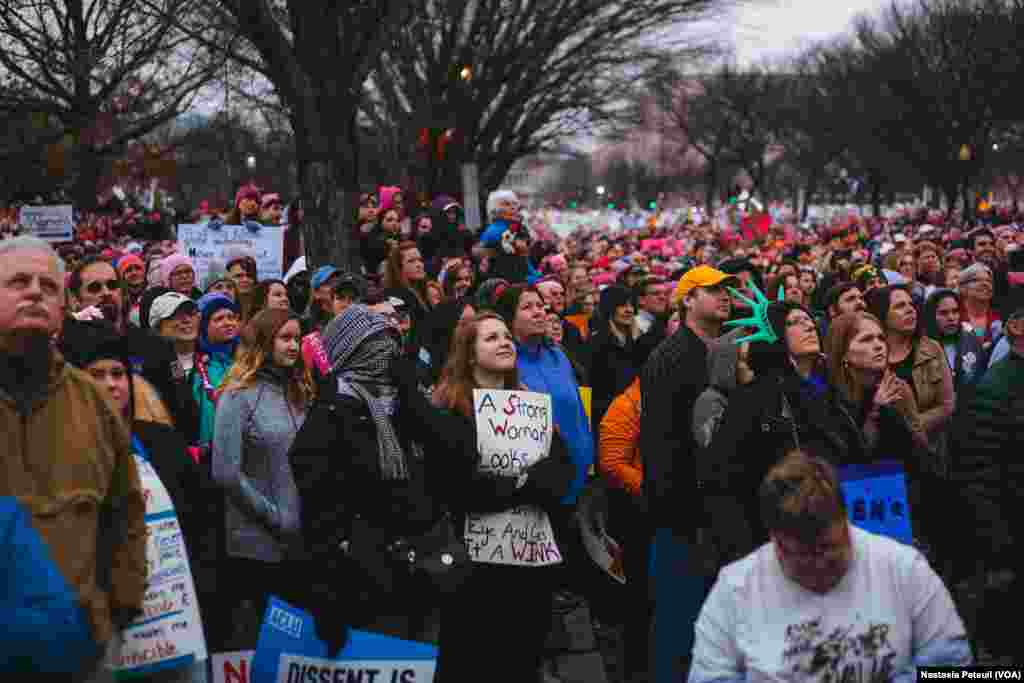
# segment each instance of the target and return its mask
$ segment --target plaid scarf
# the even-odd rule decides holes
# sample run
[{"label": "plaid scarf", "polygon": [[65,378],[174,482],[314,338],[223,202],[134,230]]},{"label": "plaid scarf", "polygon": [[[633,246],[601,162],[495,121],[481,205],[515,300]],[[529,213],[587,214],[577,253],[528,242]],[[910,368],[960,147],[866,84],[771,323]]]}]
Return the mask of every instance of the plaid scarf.
[{"label": "plaid scarf", "polygon": [[[329,323],[322,333],[323,347],[330,361],[331,373],[337,377],[338,394],[362,400],[368,407],[377,429],[381,472],[386,480],[409,479],[408,463],[392,421],[398,407],[398,392],[390,377],[390,362],[400,352],[399,344],[386,320],[362,305],[352,305]],[[410,450],[415,458],[423,457],[419,445],[413,443]]]}]

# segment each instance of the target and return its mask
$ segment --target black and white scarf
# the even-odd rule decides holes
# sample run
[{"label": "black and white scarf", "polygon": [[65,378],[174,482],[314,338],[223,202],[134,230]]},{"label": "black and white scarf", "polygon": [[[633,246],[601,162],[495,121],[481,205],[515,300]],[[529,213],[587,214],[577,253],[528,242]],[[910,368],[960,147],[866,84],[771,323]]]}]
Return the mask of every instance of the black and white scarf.
[{"label": "black and white scarf", "polygon": [[[398,390],[391,381],[390,370],[391,361],[400,351],[400,345],[393,330],[384,318],[361,305],[351,305],[327,325],[322,334],[323,347],[331,365],[331,374],[337,378],[338,394],[354,397],[366,403],[376,426],[380,455],[380,466],[383,477],[390,480],[409,478],[408,461],[392,422],[398,408]],[[410,449],[414,458],[423,457],[419,444],[413,443]]]}]

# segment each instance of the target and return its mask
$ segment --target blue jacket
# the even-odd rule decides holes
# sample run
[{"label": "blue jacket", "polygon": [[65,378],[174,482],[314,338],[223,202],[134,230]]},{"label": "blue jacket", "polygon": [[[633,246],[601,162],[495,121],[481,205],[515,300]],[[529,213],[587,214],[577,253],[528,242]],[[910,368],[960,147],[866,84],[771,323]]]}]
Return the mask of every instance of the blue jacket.
[{"label": "blue jacket", "polygon": [[576,467],[576,475],[568,493],[561,501],[565,504],[575,504],[577,496],[586,483],[589,471],[594,462],[594,443],[589,421],[579,394],[579,389],[572,366],[565,353],[555,346],[545,343],[534,346],[529,346],[517,343],[517,365],[521,382],[532,391],[549,394],[552,400],[553,420],[567,446],[570,458]]},{"label": "blue jacket", "polygon": [[3,589],[0,617],[0,672],[77,672],[100,653],[91,636],[87,617],[79,604],[78,597],[59,572],[40,536],[32,526],[28,516],[14,498],[3,496],[0,500],[0,581]]},{"label": "blue jacket", "polygon": [[506,221],[499,219],[487,226],[480,235],[480,245],[496,250],[496,254],[488,273],[488,278],[501,278],[513,283],[525,282],[532,284],[540,279],[540,274],[534,267],[527,256],[505,253],[502,246],[503,234],[510,229],[517,230],[521,229],[528,238],[528,233],[522,224],[513,225]]}]

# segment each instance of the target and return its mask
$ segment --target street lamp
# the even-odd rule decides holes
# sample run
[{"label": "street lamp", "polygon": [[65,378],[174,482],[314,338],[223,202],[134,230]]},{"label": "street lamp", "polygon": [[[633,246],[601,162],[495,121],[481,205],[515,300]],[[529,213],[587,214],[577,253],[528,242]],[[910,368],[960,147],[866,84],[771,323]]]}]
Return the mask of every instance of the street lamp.
[{"label": "street lamp", "polygon": [[460,74],[460,78],[464,81],[469,81],[472,77],[472,69],[468,64],[461,69]]},{"label": "street lamp", "polygon": [[604,186],[603,185],[596,187],[596,191],[599,197],[600,196],[604,196],[605,192],[606,191]]},{"label": "street lamp", "polygon": [[250,171],[254,169],[256,165],[256,159],[255,155],[249,154],[246,159],[246,166]]}]

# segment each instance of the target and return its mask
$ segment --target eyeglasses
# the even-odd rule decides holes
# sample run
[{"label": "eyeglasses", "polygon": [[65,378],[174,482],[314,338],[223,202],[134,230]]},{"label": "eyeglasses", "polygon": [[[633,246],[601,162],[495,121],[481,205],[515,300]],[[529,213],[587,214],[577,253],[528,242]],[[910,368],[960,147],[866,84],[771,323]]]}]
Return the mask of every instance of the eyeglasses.
[{"label": "eyeglasses", "polygon": [[91,294],[99,294],[105,287],[107,291],[114,292],[119,291],[121,287],[121,282],[115,279],[104,281],[98,280],[90,282],[84,289]]}]

